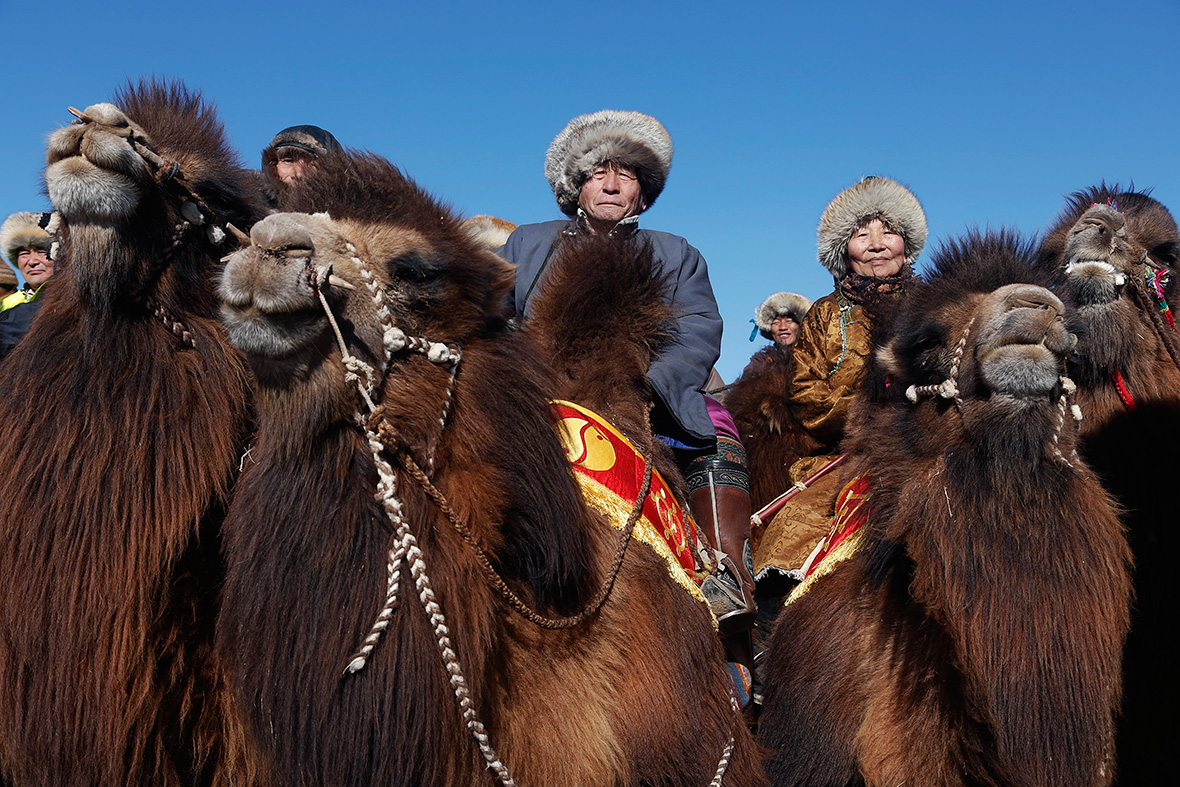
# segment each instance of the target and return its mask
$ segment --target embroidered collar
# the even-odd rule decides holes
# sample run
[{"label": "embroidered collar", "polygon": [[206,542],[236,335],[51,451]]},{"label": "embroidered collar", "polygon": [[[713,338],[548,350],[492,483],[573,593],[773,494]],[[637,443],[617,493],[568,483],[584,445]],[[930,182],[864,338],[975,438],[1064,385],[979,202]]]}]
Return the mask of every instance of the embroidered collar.
[{"label": "embroidered collar", "polygon": [[[572,226],[565,231],[566,234],[575,234],[578,230],[593,234],[588,222],[590,218],[580,206],[577,210],[577,216]],[[620,220],[607,236],[612,236],[621,230],[625,233],[633,232],[638,229],[638,225],[640,216],[637,214]]]}]

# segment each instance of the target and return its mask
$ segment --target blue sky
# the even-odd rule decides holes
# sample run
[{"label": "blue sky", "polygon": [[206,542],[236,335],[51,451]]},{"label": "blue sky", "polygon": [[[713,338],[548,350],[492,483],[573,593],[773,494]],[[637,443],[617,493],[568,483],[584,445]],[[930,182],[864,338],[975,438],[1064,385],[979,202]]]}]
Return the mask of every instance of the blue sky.
[{"label": "blue sky", "polygon": [[831,290],[831,279],[816,262],[815,227],[826,201],[865,174],[886,174],[909,185],[925,205],[932,235],[923,262],[940,240],[976,227],[1009,226],[1034,235],[1056,217],[1066,194],[1102,180],[1146,188],[1172,209],[1180,208],[1180,1],[1126,0],[1120,3],[1046,2],[795,2],[718,4],[661,3],[285,3],[278,7],[220,1],[142,6],[71,2],[41,5],[0,0],[0,30],[5,30],[3,97],[8,121],[0,129],[0,212],[49,209],[41,181],[46,135],[71,119],[65,110],[107,100],[118,85],[143,76],[180,78],[216,103],[234,144],[251,167],[275,131],[309,122],[329,129],[346,145],[381,153],[462,214],[492,213],[520,224],[560,217],[542,171],[547,144],[572,116],[604,108],[635,109],[662,119],[677,147],[667,189],[641,224],[686,236],[706,257],[726,327],[719,372],[729,382],[763,341],[748,342],[752,312],[768,293],[786,289],[816,298]]}]

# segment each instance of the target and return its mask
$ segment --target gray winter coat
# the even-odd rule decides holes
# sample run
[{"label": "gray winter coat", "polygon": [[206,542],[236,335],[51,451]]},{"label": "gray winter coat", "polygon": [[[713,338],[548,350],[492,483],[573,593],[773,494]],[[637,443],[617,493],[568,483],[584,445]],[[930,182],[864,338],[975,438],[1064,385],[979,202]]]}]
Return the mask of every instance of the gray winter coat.
[{"label": "gray winter coat", "polygon": [[[657,407],[652,418],[656,432],[690,449],[712,448],[716,436],[701,391],[720,353],[722,322],[702,255],[681,236],[637,228],[638,236],[650,242],[662,272],[670,272],[672,281],[669,297],[680,312],[671,341],[651,364],[648,376],[657,398]],[[516,312],[527,319],[529,312],[528,300],[544,279],[548,269],[546,264],[562,232],[573,233],[581,231],[575,221],[558,220],[518,227],[498,253],[517,267],[514,299]]]}]

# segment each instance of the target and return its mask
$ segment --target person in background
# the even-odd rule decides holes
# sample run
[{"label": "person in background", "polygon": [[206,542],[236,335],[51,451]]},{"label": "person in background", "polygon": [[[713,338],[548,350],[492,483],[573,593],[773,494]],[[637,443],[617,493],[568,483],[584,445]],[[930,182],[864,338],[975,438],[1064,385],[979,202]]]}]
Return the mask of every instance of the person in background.
[{"label": "person in background", "polygon": [[319,165],[325,158],[343,153],[343,148],[334,136],[326,130],[314,125],[298,125],[286,128],[276,134],[262,154],[262,175],[264,188],[272,204],[276,204],[285,188],[302,176],[308,169]]},{"label": "person in background", "polygon": [[874,321],[904,294],[915,275],[913,266],[925,244],[928,230],[923,206],[909,189],[890,178],[870,176],[840,192],[822,212],[817,233],[819,261],[835,278],[835,291],[815,302],[802,321],[794,351],[794,366],[786,400],[790,411],[817,447],[790,467],[790,483],[804,488],[780,509],[768,526],[755,555],[755,574],[778,573],[793,582],[802,579],[802,568],[810,553],[829,528],[841,482],[840,473],[826,472],[837,458],[851,404],[866,383],[868,360],[872,351]]},{"label": "person in background", "polygon": [[4,298],[0,305],[0,357],[5,356],[23,338],[40,308],[47,283],[52,279],[55,269],[52,253],[53,237],[50,231],[53,213],[35,213],[26,211],[12,214],[0,226],[0,249],[8,266],[16,266],[24,279],[24,286]]},{"label": "person in background", "polygon": [[740,438],[747,451],[750,474],[751,506],[757,510],[790,487],[789,467],[800,456],[812,452],[818,447],[790,413],[785,396],[793,371],[793,348],[798,336],[798,329],[811,305],[811,299],[793,292],[779,292],[771,295],[754,311],[755,335],[759,334],[772,342],[754,353],[741,375],[728,389],[724,402],[736,421]]},{"label": "person in background", "polygon": [[0,304],[3,304],[6,299],[17,292],[18,286],[18,280],[16,272],[8,263],[0,265]]}]

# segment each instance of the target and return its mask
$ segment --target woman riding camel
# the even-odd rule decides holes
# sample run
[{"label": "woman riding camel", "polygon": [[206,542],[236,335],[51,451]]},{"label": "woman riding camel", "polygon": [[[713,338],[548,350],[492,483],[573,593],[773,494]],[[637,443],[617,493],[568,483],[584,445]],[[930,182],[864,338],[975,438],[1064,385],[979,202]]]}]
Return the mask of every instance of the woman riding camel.
[{"label": "woman riding camel", "polygon": [[869,176],[838,194],[823,211],[818,228],[818,257],[835,281],[835,291],[815,302],[803,320],[794,351],[794,369],[787,393],[789,409],[808,434],[822,445],[820,449],[791,466],[791,482],[802,491],[785,503],[770,524],[755,556],[755,573],[761,590],[763,581],[782,586],[771,591],[777,597],[803,576],[801,570],[813,548],[830,526],[840,482],[838,473],[823,472],[837,458],[852,400],[862,388],[873,343],[874,315],[903,293],[914,277],[913,265],[925,244],[928,226],[920,201],[904,186],[888,178]]}]

